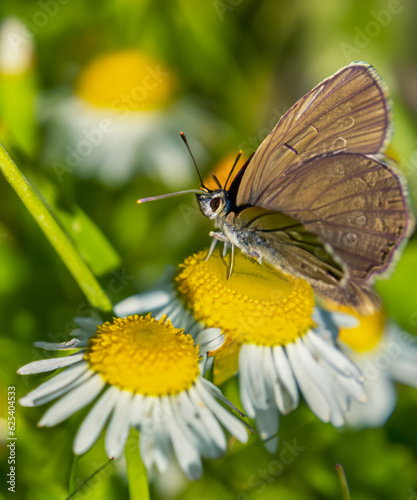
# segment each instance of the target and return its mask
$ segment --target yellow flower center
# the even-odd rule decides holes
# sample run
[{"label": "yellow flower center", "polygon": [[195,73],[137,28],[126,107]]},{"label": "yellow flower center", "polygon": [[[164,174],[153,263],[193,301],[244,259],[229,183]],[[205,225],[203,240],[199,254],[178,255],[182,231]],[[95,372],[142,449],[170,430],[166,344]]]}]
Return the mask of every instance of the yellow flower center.
[{"label": "yellow flower center", "polygon": [[365,352],[374,348],[380,341],[383,335],[386,323],[386,316],[382,310],[378,311],[371,315],[361,316],[351,309],[338,306],[337,310],[348,313],[359,319],[359,326],[352,328],[342,328],[339,334],[339,338],[357,352]]},{"label": "yellow flower center", "polygon": [[92,104],[99,107],[105,107],[123,111],[138,111],[162,108],[171,100],[175,79],[171,71],[145,54],[135,50],[126,50],[100,56],[87,66],[80,75],[76,84],[76,91],[78,95]]},{"label": "yellow flower center", "polygon": [[159,396],[179,393],[191,387],[199,375],[198,360],[198,347],[194,345],[192,337],[173,327],[169,320],[164,317],[158,322],[155,318],[134,315],[123,318],[114,318],[112,324],[108,322],[98,327],[97,332],[89,340],[85,358],[92,371],[99,374],[107,383],[120,389],[151,396]]},{"label": "yellow flower center", "polygon": [[221,256],[220,251],[215,253],[206,261],[206,252],[203,251],[186,259],[175,281],[179,293],[186,306],[191,309],[195,318],[203,322],[209,327],[219,327],[231,338],[240,343],[251,343],[259,345],[284,345],[305,334],[314,324],[311,318],[314,304],[313,292],[309,284],[303,280],[284,275],[265,265],[260,265],[253,259],[247,257],[239,251],[235,252],[233,272],[231,278],[227,280],[228,264]]}]

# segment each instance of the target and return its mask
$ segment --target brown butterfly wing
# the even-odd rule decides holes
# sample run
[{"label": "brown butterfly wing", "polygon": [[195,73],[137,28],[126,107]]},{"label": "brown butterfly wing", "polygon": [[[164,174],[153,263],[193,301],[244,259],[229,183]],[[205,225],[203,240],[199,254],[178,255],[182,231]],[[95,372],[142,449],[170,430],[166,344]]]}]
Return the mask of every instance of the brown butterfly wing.
[{"label": "brown butterfly wing", "polygon": [[408,219],[407,203],[402,185],[398,175],[390,167],[370,157],[349,153],[340,153],[316,157],[306,162],[296,170],[286,176],[285,182],[274,181],[259,200],[258,205],[269,210],[282,212],[300,222],[307,231],[316,235],[325,246],[329,247],[348,272],[348,278],[363,284],[368,282],[373,274],[380,274],[388,268],[394,252],[407,233]]},{"label": "brown butterfly wing", "polygon": [[342,69],[334,75],[321,83],[297,102],[281,119],[273,130],[257,150],[243,174],[237,195],[236,206],[256,206],[273,181],[279,183],[284,180],[287,174],[297,169],[307,160],[315,156],[340,151],[368,154],[377,153],[383,150],[390,135],[388,98],[384,85],[374,69],[364,63],[355,63]]},{"label": "brown butterfly wing", "polygon": [[342,304],[353,306],[362,314],[369,314],[379,306],[377,295],[365,285],[346,279],[348,271],[343,264],[329,247],[323,244],[318,236],[310,232],[299,222],[286,214],[271,211],[256,207],[249,207],[238,214],[235,220],[236,227],[240,230],[245,232],[248,244],[259,252],[266,262],[286,273],[305,279],[312,285],[316,292],[325,297]]}]

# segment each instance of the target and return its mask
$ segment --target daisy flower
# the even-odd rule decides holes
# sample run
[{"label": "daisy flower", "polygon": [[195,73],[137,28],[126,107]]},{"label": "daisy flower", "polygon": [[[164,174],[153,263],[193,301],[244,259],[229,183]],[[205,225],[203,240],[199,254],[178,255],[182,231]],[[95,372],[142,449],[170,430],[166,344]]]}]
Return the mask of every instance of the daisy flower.
[{"label": "daisy flower", "polygon": [[[174,326],[165,316],[158,321],[148,315],[113,319],[112,323],[97,324],[95,320],[78,318],[79,327],[74,333],[74,338],[65,344],[38,342],[37,347],[51,351],[77,350],[68,356],[35,361],[20,368],[19,374],[44,373],[63,368],[61,372],[49,379],[19,401],[24,406],[39,406],[60,398],[44,414],[38,425],[47,427],[56,425],[94,401],[93,406],[79,428],[74,441],[73,450],[76,455],[83,454],[95,443],[108,420],[104,446],[108,456],[117,458],[122,454],[131,427],[139,428],[141,457],[150,474],[154,468],[164,472],[175,455],[181,468],[190,479],[197,479],[202,473],[201,457],[218,458],[226,452],[227,442],[222,426],[240,441],[246,442],[248,437],[245,425],[216,400],[231,405],[216,387],[200,375],[199,359],[210,347],[210,342],[199,348],[190,336]],[[219,332],[211,328],[206,333],[216,338]]]},{"label": "daisy flower", "polygon": [[34,55],[34,44],[33,37],[27,28],[17,17],[11,16],[6,16],[0,24],[0,73],[3,77],[21,75],[29,71],[33,65]]},{"label": "daisy flower", "polygon": [[232,276],[228,279],[228,260],[217,250],[206,260],[207,252],[203,251],[186,259],[179,269],[171,284],[127,299],[116,306],[117,314],[123,315],[152,308],[159,315],[165,314],[187,324],[194,318],[197,330],[203,327],[219,327],[226,336],[225,344],[214,354],[214,383],[220,384],[239,371],[241,402],[249,417],[255,419],[261,437],[270,451],[276,450],[278,441],[276,436],[280,414],[289,413],[299,405],[299,391],[317,417],[336,426],[342,426],[351,400],[366,401],[366,396],[362,385],[363,377],[359,370],[337,346],[336,339],[339,327],[355,325],[357,320],[345,314],[328,312],[316,307],[312,287],[303,280],[284,275],[243,255],[240,251],[236,251]]},{"label": "daisy flower", "polygon": [[44,162],[52,167],[56,174],[61,178],[67,171],[83,177],[94,177],[110,185],[122,185],[138,174],[148,174],[163,181],[172,188],[182,187],[194,179],[195,175],[189,155],[179,136],[179,123],[193,145],[193,151],[198,161],[202,163],[207,159],[207,145],[213,143],[224,130],[214,118],[190,100],[178,97],[177,80],[173,70],[147,54],[136,49],[127,49],[103,54],[92,61],[80,72],[71,95],[61,95],[58,91],[46,97],[42,110],[47,132]]},{"label": "daisy flower", "polygon": [[[355,427],[379,427],[385,424],[395,407],[397,398],[395,386],[395,382],[417,388],[417,339],[392,322],[388,321],[382,310],[368,316],[357,316],[360,321],[357,327],[340,330],[340,342],[351,359],[360,367],[365,379],[364,386],[368,400],[366,404],[359,405],[353,400],[346,416],[348,424]],[[351,315],[355,315],[354,311],[349,311]]]}]

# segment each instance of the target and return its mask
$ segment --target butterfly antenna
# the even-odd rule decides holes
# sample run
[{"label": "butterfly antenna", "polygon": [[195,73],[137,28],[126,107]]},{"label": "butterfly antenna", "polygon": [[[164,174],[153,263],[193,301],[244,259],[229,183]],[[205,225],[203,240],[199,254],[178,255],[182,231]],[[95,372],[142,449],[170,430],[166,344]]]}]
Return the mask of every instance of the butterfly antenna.
[{"label": "butterfly antenna", "polygon": [[198,194],[202,195],[201,190],[190,189],[192,190],[187,190],[156,196],[139,199],[137,201],[138,204],[142,204],[150,201],[154,201],[158,200],[172,197],[187,194]]},{"label": "butterfly antenna", "polygon": [[201,184],[201,188],[207,191],[208,192],[210,192],[210,190],[205,186],[202,178],[198,168],[194,157],[192,153],[186,137],[184,133],[180,131],[180,135],[187,148],[189,152],[196,170]]},{"label": "butterfly antenna", "polygon": [[237,156],[232,168],[229,173],[224,186],[224,191],[225,189],[226,191],[228,182],[231,177],[234,170],[240,159],[242,155],[242,150],[240,150]]}]

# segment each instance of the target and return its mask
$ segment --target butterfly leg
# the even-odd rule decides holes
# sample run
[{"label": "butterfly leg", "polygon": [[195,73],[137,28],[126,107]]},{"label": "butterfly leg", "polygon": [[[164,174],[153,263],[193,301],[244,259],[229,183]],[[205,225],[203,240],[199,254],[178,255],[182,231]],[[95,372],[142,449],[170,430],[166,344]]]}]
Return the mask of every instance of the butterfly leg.
[{"label": "butterfly leg", "polygon": [[[224,243],[223,254],[223,258],[226,255],[229,245],[231,245],[231,262],[228,271],[228,279],[230,279],[232,273],[234,261],[234,252],[235,244],[231,243],[228,237],[221,232],[217,232],[211,231],[209,234],[213,239],[214,242],[220,241]],[[210,257],[214,249],[216,243],[212,243],[210,249],[209,255]]]},{"label": "butterfly leg", "polygon": [[209,234],[209,236],[216,240],[221,241],[225,243],[229,243],[229,239],[226,235],[221,232],[210,231]]},{"label": "butterfly leg", "polygon": [[219,240],[213,237],[212,239],[208,253],[205,259],[206,262],[211,256],[212,255],[215,248]]},{"label": "butterfly leg", "polygon": [[228,273],[228,278],[226,279],[230,279],[230,278],[232,274],[234,262],[234,251],[235,245],[231,244],[231,259],[229,268]]},{"label": "butterfly leg", "polygon": [[230,242],[229,244],[229,242],[225,242],[223,248],[222,257],[225,258],[229,249]]}]

